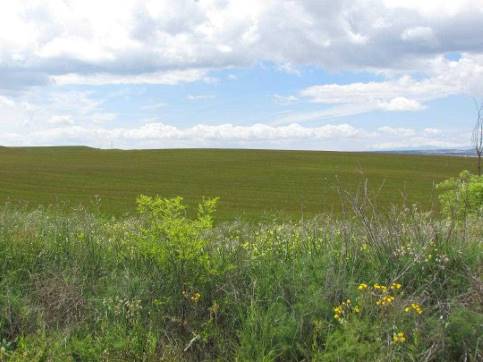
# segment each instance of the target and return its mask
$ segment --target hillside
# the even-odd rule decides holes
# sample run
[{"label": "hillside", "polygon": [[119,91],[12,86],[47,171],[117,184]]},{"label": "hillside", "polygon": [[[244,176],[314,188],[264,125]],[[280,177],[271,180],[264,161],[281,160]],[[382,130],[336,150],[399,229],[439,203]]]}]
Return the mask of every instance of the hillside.
[{"label": "hillside", "polygon": [[101,210],[109,214],[119,215],[133,212],[135,198],[142,193],[150,195],[158,194],[164,197],[183,196],[189,205],[200,200],[202,195],[209,197],[220,196],[219,216],[223,220],[237,217],[258,218],[266,213],[277,212],[295,217],[339,210],[338,186],[353,191],[366,177],[372,190],[378,190],[378,200],[381,204],[398,203],[402,200],[402,192],[407,193],[409,203],[418,202],[424,207],[431,207],[433,183],[457,174],[463,169],[472,169],[474,163],[472,159],[456,157],[359,153],[294,151],[198,149],[168,150],[103,150],[84,147],[54,147],[50,148],[0,148],[0,203],[7,201],[26,202],[31,206],[62,203],[69,207],[82,204],[92,208],[97,194],[101,200]]}]

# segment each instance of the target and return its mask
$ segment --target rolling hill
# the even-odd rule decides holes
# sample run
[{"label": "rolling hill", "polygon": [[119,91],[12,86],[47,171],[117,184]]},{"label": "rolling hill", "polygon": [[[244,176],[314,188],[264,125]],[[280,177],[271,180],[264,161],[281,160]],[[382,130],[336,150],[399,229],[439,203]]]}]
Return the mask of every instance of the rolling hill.
[{"label": "rolling hill", "polygon": [[386,205],[401,202],[403,193],[408,195],[408,201],[429,208],[434,200],[434,184],[446,178],[456,175],[463,169],[472,169],[475,162],[471,158],[373,153],[210,149],[142,150],[103,150],[84,147],[47,147],[43,148],[0,148],[0,201],[26,202],[30,207],[62,203],[67,207],[74,207],[82,204],[88,207],[94,207],[96,195],[101,199],[100,209],[107,214],[120,215],[135,211],[135,198],[141,193],[166,197],[179,195],[185,198],[188,204],[198,201],[203,196],[220,196],[218,216],[222,219],[241,218],[259,218],[267,212],[296,217],[340,210],[340,198],[336,189],[354,190],[366,178],[373,190],[381,188],[377,197],[379,202]]}]

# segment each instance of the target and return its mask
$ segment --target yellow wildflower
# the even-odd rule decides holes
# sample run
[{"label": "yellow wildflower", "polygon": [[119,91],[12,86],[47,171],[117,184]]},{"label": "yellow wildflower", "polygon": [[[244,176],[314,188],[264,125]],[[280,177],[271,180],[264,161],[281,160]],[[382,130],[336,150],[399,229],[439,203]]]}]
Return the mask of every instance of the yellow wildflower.
[{"label": "yellow wildflower", "polygon": [[385,286],[377,283],[373,285],[374,289],[384,292],[386,292],[388,288]]},{"label": "yellow wildflower", "polygon": [[339,305],[333,308],[334,314],[334,318],[338,321],[342,323],[344,320],[344,318],[343,318],[346,313],[346,312],[350,311],[350,306],[351,302],[349,299],[343,302]]},{"label": "yellow wildflower", "polygon": [[412,303],[411,306],[412,309],[418,314],[422,314],[422,312],[423,310],[421,305],[416,303]]},{"label": "yellow wildflower", "polygon": [[198,303],[201,297],[201,294],[197,292],[196,292],[191,295],[191,301],[195,303]]},{"label": "yellow wildflower", "polygon": [[376,302],[377,305],[381,305],[383,306],[391,304],[395,299],[395,297],[390,295],[387,295],[381,298],[377,301]]},{"label": "yellow wildflower", "polygon": [[392,338],[393,342],[393,343],[398,344],[406,342],[406,337],[404,333],[405,332],[397,332],[399,333],[394,333]]},{"label": "yellow wildflower", "polygon": [[391,288],[391,289],[396,290],[400,289],[402,286],[401,284],[397,283],[392,283]]},{"label": "yellow wildflower", "polygon": [[360,285],[359,283],[358,290],[364,290],[368,288],[368,285],[364,283],[361,283]]}]

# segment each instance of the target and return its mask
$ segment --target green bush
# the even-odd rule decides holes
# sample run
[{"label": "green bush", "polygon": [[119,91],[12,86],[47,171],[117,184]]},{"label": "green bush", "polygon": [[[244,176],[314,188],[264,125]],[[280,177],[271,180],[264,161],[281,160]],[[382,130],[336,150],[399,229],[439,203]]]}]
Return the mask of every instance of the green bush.
[{"label": "green bush", "polygon": [[152,259],[162,268],[168,268],[167,272],[177,276],[177,287],[182,291],[195,288],[200,281],[216,271],[212,269],[212,264],[207,251],[207,245],[206,232],[213,228],[213,216],[217,199],[208,199],[199,204],[196,217],[192,219],[187,216],[187,209],[181,197],[170,199],[163,199],[156,197],[140,196],[137,201],[139,214],[147,217],[147,225],[142,230],[140,241],[143,254]]},{"label": "green bush", "polygon": [[483,176],[473,175],[467,171],[463,171],[458,177],[448,179],[437,185],[437,189],[441,191],[439,198],[443,214],[448,217],[452,217],[456,219],[461,219],[471,215],[479,217],[483,216]]}]

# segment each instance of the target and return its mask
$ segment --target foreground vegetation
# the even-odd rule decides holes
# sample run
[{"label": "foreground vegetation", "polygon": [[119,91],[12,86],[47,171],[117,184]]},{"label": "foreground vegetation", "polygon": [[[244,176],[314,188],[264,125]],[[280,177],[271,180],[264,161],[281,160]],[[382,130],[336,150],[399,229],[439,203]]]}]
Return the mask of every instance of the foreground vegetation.
[{"label": "foreground vegetation", "polygon": [[[226,221],[238,218],[253,220],[263,220],[265,214],[277,213],[282,217],[297,219],[322,213],[337,213],[341,211],[337,186],[354,191],[363,179],[369,179],[372,190],[378,190],[378,202],[386,206],[401,201],[401,194],[406,194],[408,204],[417,203],[424,209],[431,208],[435,200],[431,197],[436,183],[458,174],[462,169],[477,170],[473,158],[365,153],[284,151],[254,150],[188,150],[138,150],[132,151],[91,149],[84,147],[49,147],[43,148],[0,148],[0,202],[11,201],[26,201],[30,207],[65,204],[67,209],[82,204],[92,210],[99,208],[106,214],[119,216],[135,213],[135,200],[139,194],[160,195],[167,197],[182,196],[188,205],[195,207],[201,195],[220,198],[216,219]],[[94,202],[96,195],[103,201],[100,205]]]},{"label": "foreground vegetation", "polygon": [[[87,361],[232,360],[249,361],[300,360],[331,361],[383,361],[482,360],[481,244],[483,236],[483,223],[479,212],[455,213],[448,208],[448,218],[439,219],[414,207],[402,209],[379,209],[363,192],[348,199],[348,211],[344,219],[325,216],[293,222],[244,223],[240,222],[214,223],[216,200],[203,200],[194,217],[188,217],[182,199],[138,198],[138,216],[117,219],[78,209],[69,214],[52,208],[41,208],[31,211],[6,205],[0,211],[0,361]],[[446,206],[460,200],[462,194],[455,191],[453,179],[442,186],[453,190],[442,199]],[[471,194],[483,198],[481,187]],[[457,204],[457,212],[467,204]]]}]

